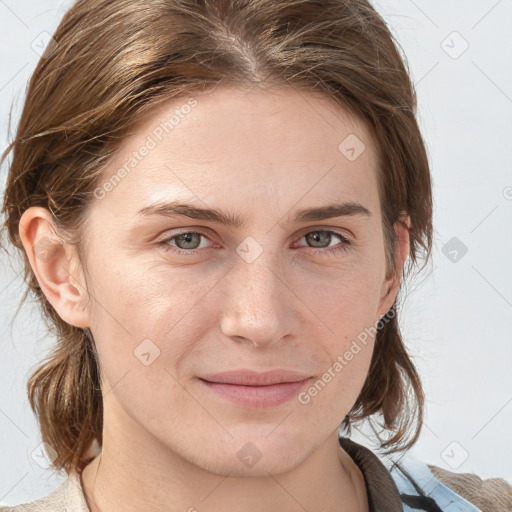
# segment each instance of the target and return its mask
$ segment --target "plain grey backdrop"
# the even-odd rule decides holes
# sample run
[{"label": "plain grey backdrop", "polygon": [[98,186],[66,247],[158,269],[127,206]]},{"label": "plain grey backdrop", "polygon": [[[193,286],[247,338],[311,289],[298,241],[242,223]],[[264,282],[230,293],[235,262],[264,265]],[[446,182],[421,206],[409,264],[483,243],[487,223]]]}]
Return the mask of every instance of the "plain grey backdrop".
[{"label": "plain grey backdrop", "polygon": [[[427,397],[425,426],[413,453],[428,462],[456,472],[473,472],[484,478],[503,477],[512,483],[512,211],[512,0],[429,0],[373,0],[373,4],[385,18],[406,56],[417,89],[419,104],[418,117],[427,145],[433,173],[435,238],[432,264],[406,288],[410,291],[400,317],[401,329],[423,381]],[[48,336],[36,305],[28,301],[11,327],[11,321],[24,288],[20,269],[2,254],[0,258],[0,447],[0,504],[15,504],[46,495],[65,478],[52,472],[40,461],[40,434],[26,396],[26,383],[32,366],[45,355],[53,340]],[[12,135],[7,132],[7,116],[13,103],[13,130],[22,107],[26,84],[39,58],[42,44],[54,31],[70,2],[65,0],[0,0],[0,150],[5,148]],[[3,194],[9,160],[0,171],[0,188]],[[373,447],[364,429],[353,438]]]}]

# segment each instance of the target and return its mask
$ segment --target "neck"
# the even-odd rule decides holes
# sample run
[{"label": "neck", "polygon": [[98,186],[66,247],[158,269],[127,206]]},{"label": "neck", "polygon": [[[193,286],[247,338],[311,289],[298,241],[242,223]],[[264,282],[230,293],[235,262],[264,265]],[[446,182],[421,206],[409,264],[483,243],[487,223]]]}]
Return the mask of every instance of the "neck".
[{"label": "neck", "polygon": [[186,460],[138,426],[128,422],[122,424],[123,428],[108,428],[108,422],[104,423],[102,452],[82,472],[82,483],[86,499],[91,512],[139,511],[162,512],[181,510],[191,512],[220,510],[224,512],[281,510],[279,512],[301,512],[307,510],[367,512],[368,505],[364,479],[358,467],[346,452],[339,446],[337,429],[320,445],[297,465],[284,473],[261,476],[231,477],[227,474],[215,473]]}]

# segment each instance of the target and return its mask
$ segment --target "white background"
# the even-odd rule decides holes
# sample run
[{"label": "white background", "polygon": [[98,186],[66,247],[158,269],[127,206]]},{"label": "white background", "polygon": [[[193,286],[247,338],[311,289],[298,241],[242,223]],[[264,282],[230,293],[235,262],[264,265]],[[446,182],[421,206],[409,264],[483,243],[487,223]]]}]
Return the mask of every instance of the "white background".
[{"label": "white background", "polygon": [[[435,237],[432,265],[406,288],[410,291],[400,318],[402,332],[422,378],[427,396],[425,427],[413,453],[429,463],[457,472],[473,472],[484,478],[503,477],[512,482],[512,270],[512,31],[512,0],[397,1],[383,0],[372,2],[386,20],[405,53],[417,90],[419,102],[418,117],[426,141],[433,172]],[[0,503],[15,504],[48,494],[64,477],[40,468],[30,456],[41,440],[24,388],[32,366],[43,357],[53,340],[47,335],[36,306],[28,302],[10,325],[24,289],[18,268],[2,254],[0,258],[0,434]],[[17,122],[27,83],[39,57],[31,46],[43,32],[53,33],[70,2],[59,0],[0,0],[0,149],[7,147],[7,117],[13,101],[13,128]],[[442,250],[454,236],[467,247],[467,253],[453,263]],[[0,184],[3,192],[8,167],[1,167]],[[374,446],[362,436],[354,436],[355,440]]]}]

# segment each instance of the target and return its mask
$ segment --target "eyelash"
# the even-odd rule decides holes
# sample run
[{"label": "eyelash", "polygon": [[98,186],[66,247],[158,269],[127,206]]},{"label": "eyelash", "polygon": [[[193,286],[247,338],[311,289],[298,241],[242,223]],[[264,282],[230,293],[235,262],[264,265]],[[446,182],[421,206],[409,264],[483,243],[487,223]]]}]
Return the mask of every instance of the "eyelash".
[{"label": "eyelash", "polygon": [[[334,247],[321,249],[310,248],[312,254],[324,256],[346,252],[351,244],[350,240],[342,234],[332,230],[314,230],[304,234],[301,238],[311,233],[329,233],[338,237],[342,242]],[[209,237],[203,233],[194,231],[185,231],[173,235],[164,239],[157,243],[159,246],[163,246],[164,250],[169,250],[179,255],[190,256],[194,255],[202,251],[204,249],[186,250],[180,249],[169,244],[169,242],[180,236],[187,234],[196,234],[204,237],[211,241]]]}]

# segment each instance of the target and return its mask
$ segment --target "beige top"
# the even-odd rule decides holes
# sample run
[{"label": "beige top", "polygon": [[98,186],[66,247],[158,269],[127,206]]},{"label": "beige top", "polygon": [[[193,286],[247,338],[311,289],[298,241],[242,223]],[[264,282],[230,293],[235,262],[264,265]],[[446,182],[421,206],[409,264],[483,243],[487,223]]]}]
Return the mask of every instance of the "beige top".
[{"label": "beige top", "polygon": [[[370,512],[404,512],[404,494],[400,492],[390,473],[378,457],[369,449],[347,438],[340,437],[340,444],[358,466],[364,477],[368,493]],[[503,479],[495,478],[484,480],[473,474],[459,474],[429,465],[428,467],[435,478],[469,502],[468,507],[472,504],[484,512],[512,512],[512,486]],[[49,495],[26,504],[22,504],[5,508],[0,506],[0,512],[90,512],[83,491],[78,473],[73,472]],[[415,510],[438,510],[442,512],[447,509],[435,508],[423,508],[426,504],[414,507]],[[474,508],[458,508],[449,510],[474,510]],[[341,448],[339,452],[340,458],[342,453]]]},{"label": "beige top", "polygon": [[72,472],[52,493],[47,496],[26,504],[22,504],[12,507],[0,508],[0,512],[90,512],[82,489],[80,477],[78,473]]}]

